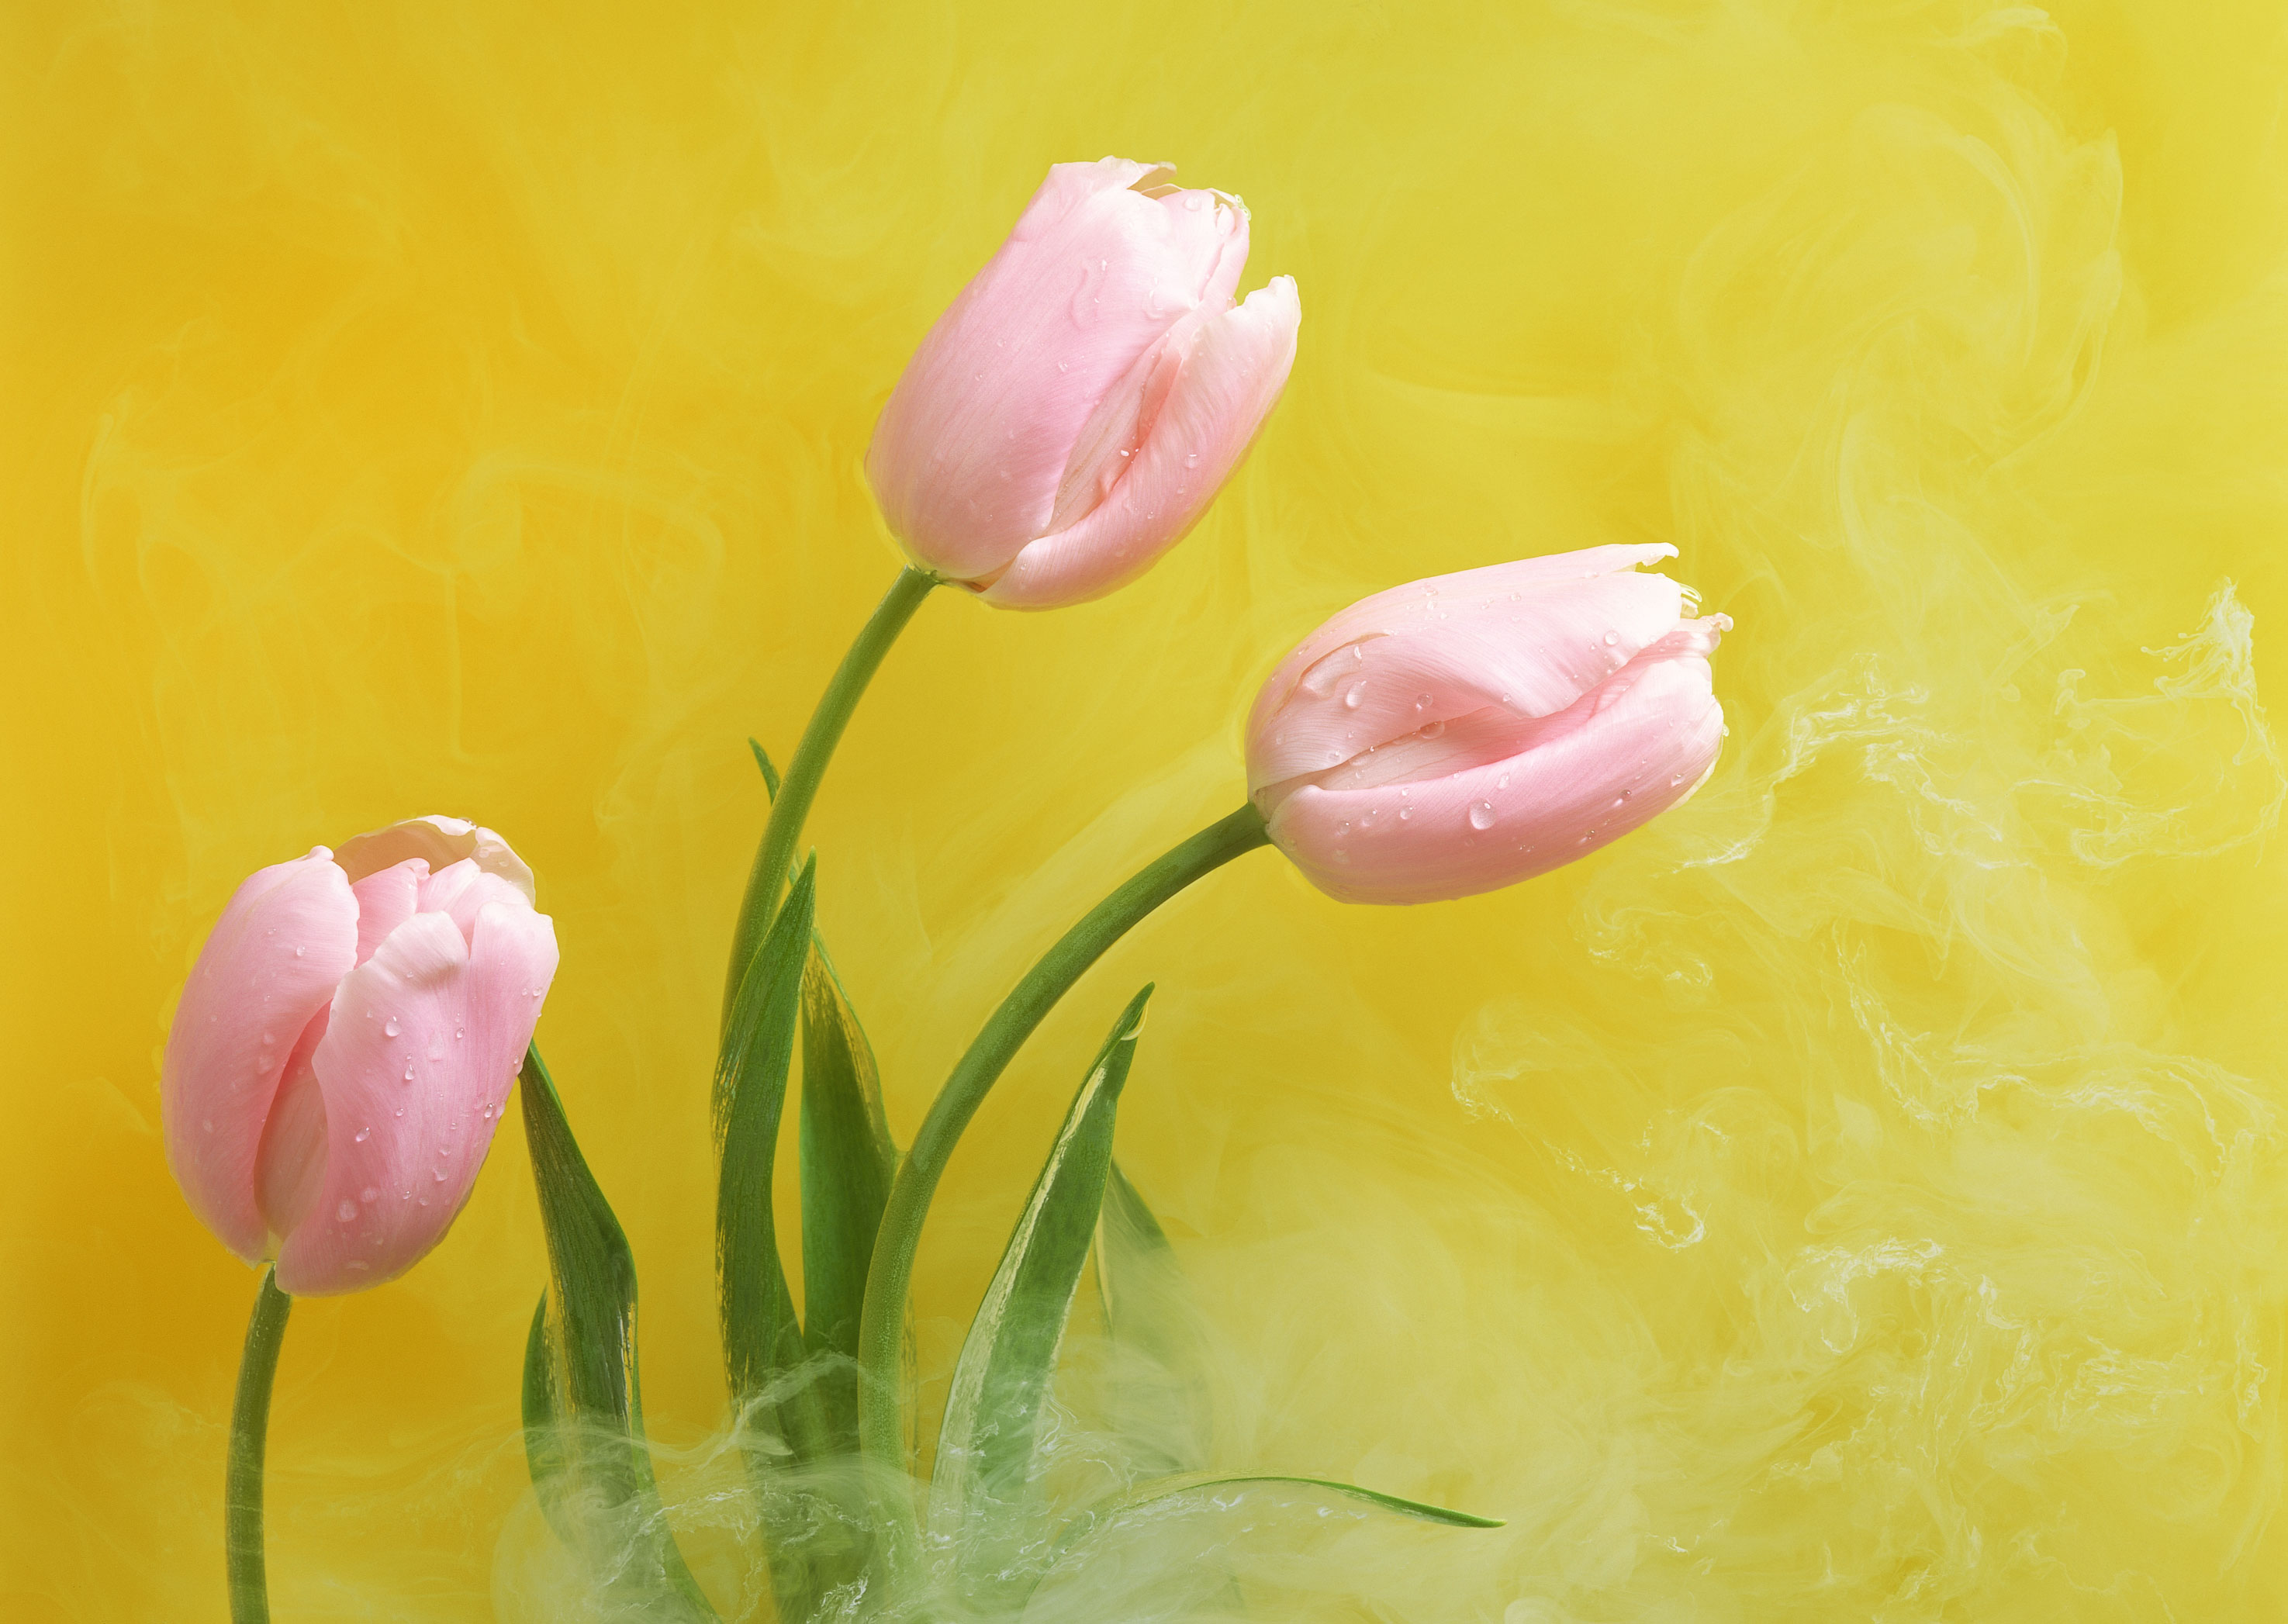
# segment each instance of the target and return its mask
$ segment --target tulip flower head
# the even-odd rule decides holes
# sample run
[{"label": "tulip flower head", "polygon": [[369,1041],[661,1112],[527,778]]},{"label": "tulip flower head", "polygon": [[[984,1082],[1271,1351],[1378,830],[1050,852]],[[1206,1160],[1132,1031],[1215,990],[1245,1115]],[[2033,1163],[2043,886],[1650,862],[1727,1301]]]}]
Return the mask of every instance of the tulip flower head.
[{"label": "tulip flower head", "polygon": [[195,1213],[233,1251],[250,1263],[274,1256],[279,1289],[300,1295],[357,1290],[401,1275],[441,1239],[472,1189],[559,962],[552,920],[534,909],[532,873],[497,835],[461,820],[433,817],[409,820],[257,872],[237,888],[199,955],[174,1018],[163,1063],[163,1111],[169,1161]]},{"label": "tulip flower head", "polygon": [[1723,614],[1696,618],[1690,595],[1670,578],[1634,569],[1675,553],[1668,545],[1614,545],[1506,563],[1416,582],[1370,597],[1336,614],[1287,656],[1263,687],[1248,721],[1249,788],[1275,843],[1320,889],[1342,900],[1412,904],[1499,889],[1586,855],[1687,798],[1712,769],[1724,726],[1707,659],[1732,622]]},{"label": "tulip flower head", "polygon": [[889,527],[916,562],[1005,606],[1046,609],[1102,596],[1140,574],[1189,530],[1237,464],[1282,391],[1294,357],[1300,308],[1293,279],[1283,276],[1233,304],[1248,251],[1249,214],[1234,195],[1169,185],[1172,166],[1108,159],[1053,166],[1005,242],[929,330],[885,407],[870,449],[866,470]]}]

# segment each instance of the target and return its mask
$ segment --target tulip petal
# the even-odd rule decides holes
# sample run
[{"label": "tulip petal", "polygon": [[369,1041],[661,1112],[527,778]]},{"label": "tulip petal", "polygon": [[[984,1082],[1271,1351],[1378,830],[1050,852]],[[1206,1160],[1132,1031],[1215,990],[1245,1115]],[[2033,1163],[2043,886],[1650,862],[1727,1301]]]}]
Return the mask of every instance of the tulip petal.
[{"label": "tulip petal", "polygon": [[259,870],[238,887],[211,933],[187,980],[173,1020],[162,1066],[163,1120],[169,1162],[194,1212],[231,1250],[251,1263],[264,1256],[269,1234],[257,1200],[255,1173],[264,1127],[296,1041],[356,962],[357,905],[348,882],[325,847],[305,857]]},{"label": "tulip petal", "polygon": [[552,923],[521,900],[484,905],[468,940],[446,912],[418,912],[391,933],[369,960],[343,978],[314,1060],[329,1126],[325,1177],[314,1210],[281,1247],[277,1278],[281,1288],[300,1295],[361,1289],[401,1274],[440,1240],[471,1192],[558,962]]},{"label": "tulip petal", "polygon": [[420,887],[419,911],[444,913],[452,918],[465,941],[473,943],[476,921],[483,907],[495,901],[512,905],[526,899],[509,882],[481,869],[473,860],[463,860],[433,875]]},{"label": "tulip petal", "polygon": [[[1451,899],[1499,888],[1555,868],[1611,842],[1688,797],[1715,760],[1723,726],[1704,651],[1680,644],[1647,656],[1581,701],[1575,724],[1513,757],[1394,786],[1331,789],[1307,783],[1282,800],[1268,820],[1272,838],[1322,890],[1342,900],[1402,904]],[[1723,629],[1724,617],[1713,616],[1702,637]]]},{"label": "tulip petal", "polygon": [[353,882],[414,857],[424,860],[433,874],[465,859],[474,860],[481,869],[506,880],[529,900],[537,901],[532,872],[504,840],[492,830],[458,818],[433,815],[409,820],[353,837],[338,849],[333,856]]},{"label": "tulip petal", "polygon": [[1322,623],[1281,661],[1261,687],[1250,724],[1251,741],[1260,723],[1284,703],[1304,673],[1347,644],[1433,622],[1440,610],[1485,613],[1516,591],[1553,582],[1575,581],[1625,571],[1676,556],[1677,548],[1668,543],[1602,545],[1561,553],[1535,556],[1421,580],[1372,594],[1344,608]]},{"label": "tulip petal", "polygon": [[1623,572],[1520,584],[1466,598],[1426,594],[1389,606],[1356,640],[1343,644],[1295,677],[1291,690],[1251,720],[1250,793],[1349,762],[1494,705],[1522,719],[1552,716],[1566,709],[1677,627],[1684,602],[1681,589],[1665,575]]},{"label": "tulip petal", "polygon": [[1069,528],[1029,543],[983,595],[991,603],[1020,608],[1053,608],[1103,596],[1142,573],[1193,526],[1244,456],[1284,386],[1294,359],[1301,313],[1294,280],[1282,275],[1235,307],[1202,323],[1196,341],[1127,471],[1100,503]]},{"label": "tulip petal", "polygon": [[286,1066],[262,1135],[256,1167],[257,1201],[273,1240],[290,1232],[314,1208],[322,1185],[327,1131],[323,1097],[314,1072],[314,1052],[327,1027],[330,1011],[322,1007],[299,1037]]},{"label": "tulip petal", "polygon": [[423,858],[409,858],[354,880],[352,888],[359,904],[357,963],[365,963],[387,936],[418,910],[421,888],[431,874],[430,864]]},{"label": "tulip petal", "polygon": [[1208,300],[1227,298],[1246,254],[1247,217],[1235,202],[1207,193],[1144,194],[1170,170],[1110,158],[1099,164],[1056,165],[1002,247],[932,326],[885,406],[867,456],[867,473],[890,528],[919,561],[960,581],[990,578],[1047,527],[1072,449],[1100,403],[1172,325]]}]

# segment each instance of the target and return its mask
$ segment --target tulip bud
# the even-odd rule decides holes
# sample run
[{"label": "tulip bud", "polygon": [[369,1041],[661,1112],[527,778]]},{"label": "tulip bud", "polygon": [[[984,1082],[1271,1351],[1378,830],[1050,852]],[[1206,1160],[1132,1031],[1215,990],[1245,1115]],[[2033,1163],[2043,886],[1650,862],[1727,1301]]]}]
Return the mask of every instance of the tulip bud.
[{"label": "tulip bud", "polygon": [[1232,297],[1248,255],[1248,213],[1235,196],[1166,184],[1173,167],[1108,159],[1054,166],[1005,242],[927,333],[886,406],[870,445],[866,471],[890,528],[918,563],[1007,607],[1051,608],[1103,596],[1142,572],[1190,528],[1237,464],[1283,388],[1294,356],[1300,307],[1292,278],[1280,276],[1235,306]]},{"label": "tulip bud", "polygon": [[1675,553],[1668,545],[1611,545],[1465,571],[1376,594],[1338,614],[1287,656],[1260,691],[1246,730],[1250,789],[1275,842],[1320,889],[1342,900],[1407,904],[1454,898],[1504,887],[1588,854],[1687,798],[1712,768],[1724,727],[1707,658],[1731,622],[1724,615],[1694,618],[1689,594],[1671,579],[1633,568]]},{"label": "tulip bud", "polygon": [[163,1112],[169,1162],[195,1213],[233,1251],[250,1263],[275,1256],[278,1287],[296,1295],[356,1291],[399,1276],[441,1240],[472,1189],[559,962],[552,920],[534,909],[531,872],[495,833],[454,818],[410,820],[258,871],[236,890],[200,953],[174,1018],[163,1063]]}]

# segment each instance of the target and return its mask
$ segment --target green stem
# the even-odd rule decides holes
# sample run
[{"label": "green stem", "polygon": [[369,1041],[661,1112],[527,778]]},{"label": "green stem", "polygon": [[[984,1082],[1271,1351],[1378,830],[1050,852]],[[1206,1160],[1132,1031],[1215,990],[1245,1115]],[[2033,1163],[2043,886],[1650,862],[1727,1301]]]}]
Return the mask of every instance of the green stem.
[{"label": "green stem", "polygon": [[859,1345],[862,1449],[878,1465],[902,1470],[905,1464],[900,1361],[905,1303],[918,1241],[931,1200],[954,1146],[993,1084],[1031,1033],[1084,971],[1124,933],[1193,882],[1269,840],[1262,818],[1251,803],[1182,842],[1116,889],[1041,957],[997,1009],[957,1064],[929,1111],[896,1175],[878,1232],[864,1292]]},{"label": "green stem", "polygon": [[267,1624],[269,1618],[263,1527],[263,1498],[266,1429],[274,1374],[292,1298],[274,1286],[274,1270],[266,1267],[249,1324],[235,1395],[228,1450],[226,1491],[226,1557],[232,1624]]},{"label": "green stem", "polygon": [[940,577],[916,566],[907,566],[899,574],[846,653],[813,713],[775,796],[738,915],[726,985],[722,1019],[727,1026],[741,980],[774,915],[812,801],[850,717],[892,645]]}]

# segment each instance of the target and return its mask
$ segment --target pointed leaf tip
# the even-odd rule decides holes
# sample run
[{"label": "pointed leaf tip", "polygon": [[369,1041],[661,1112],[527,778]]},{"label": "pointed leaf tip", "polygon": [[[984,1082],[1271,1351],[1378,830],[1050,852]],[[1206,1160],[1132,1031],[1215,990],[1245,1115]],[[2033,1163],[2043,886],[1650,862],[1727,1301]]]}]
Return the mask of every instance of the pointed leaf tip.
[{"label": "pointed leaf tip", "polygon": [[768,796],[775,800],[781,785],[781,776],[768,755],[759,741],[751,736],[748,741],[751,751],[764,778]]}]

